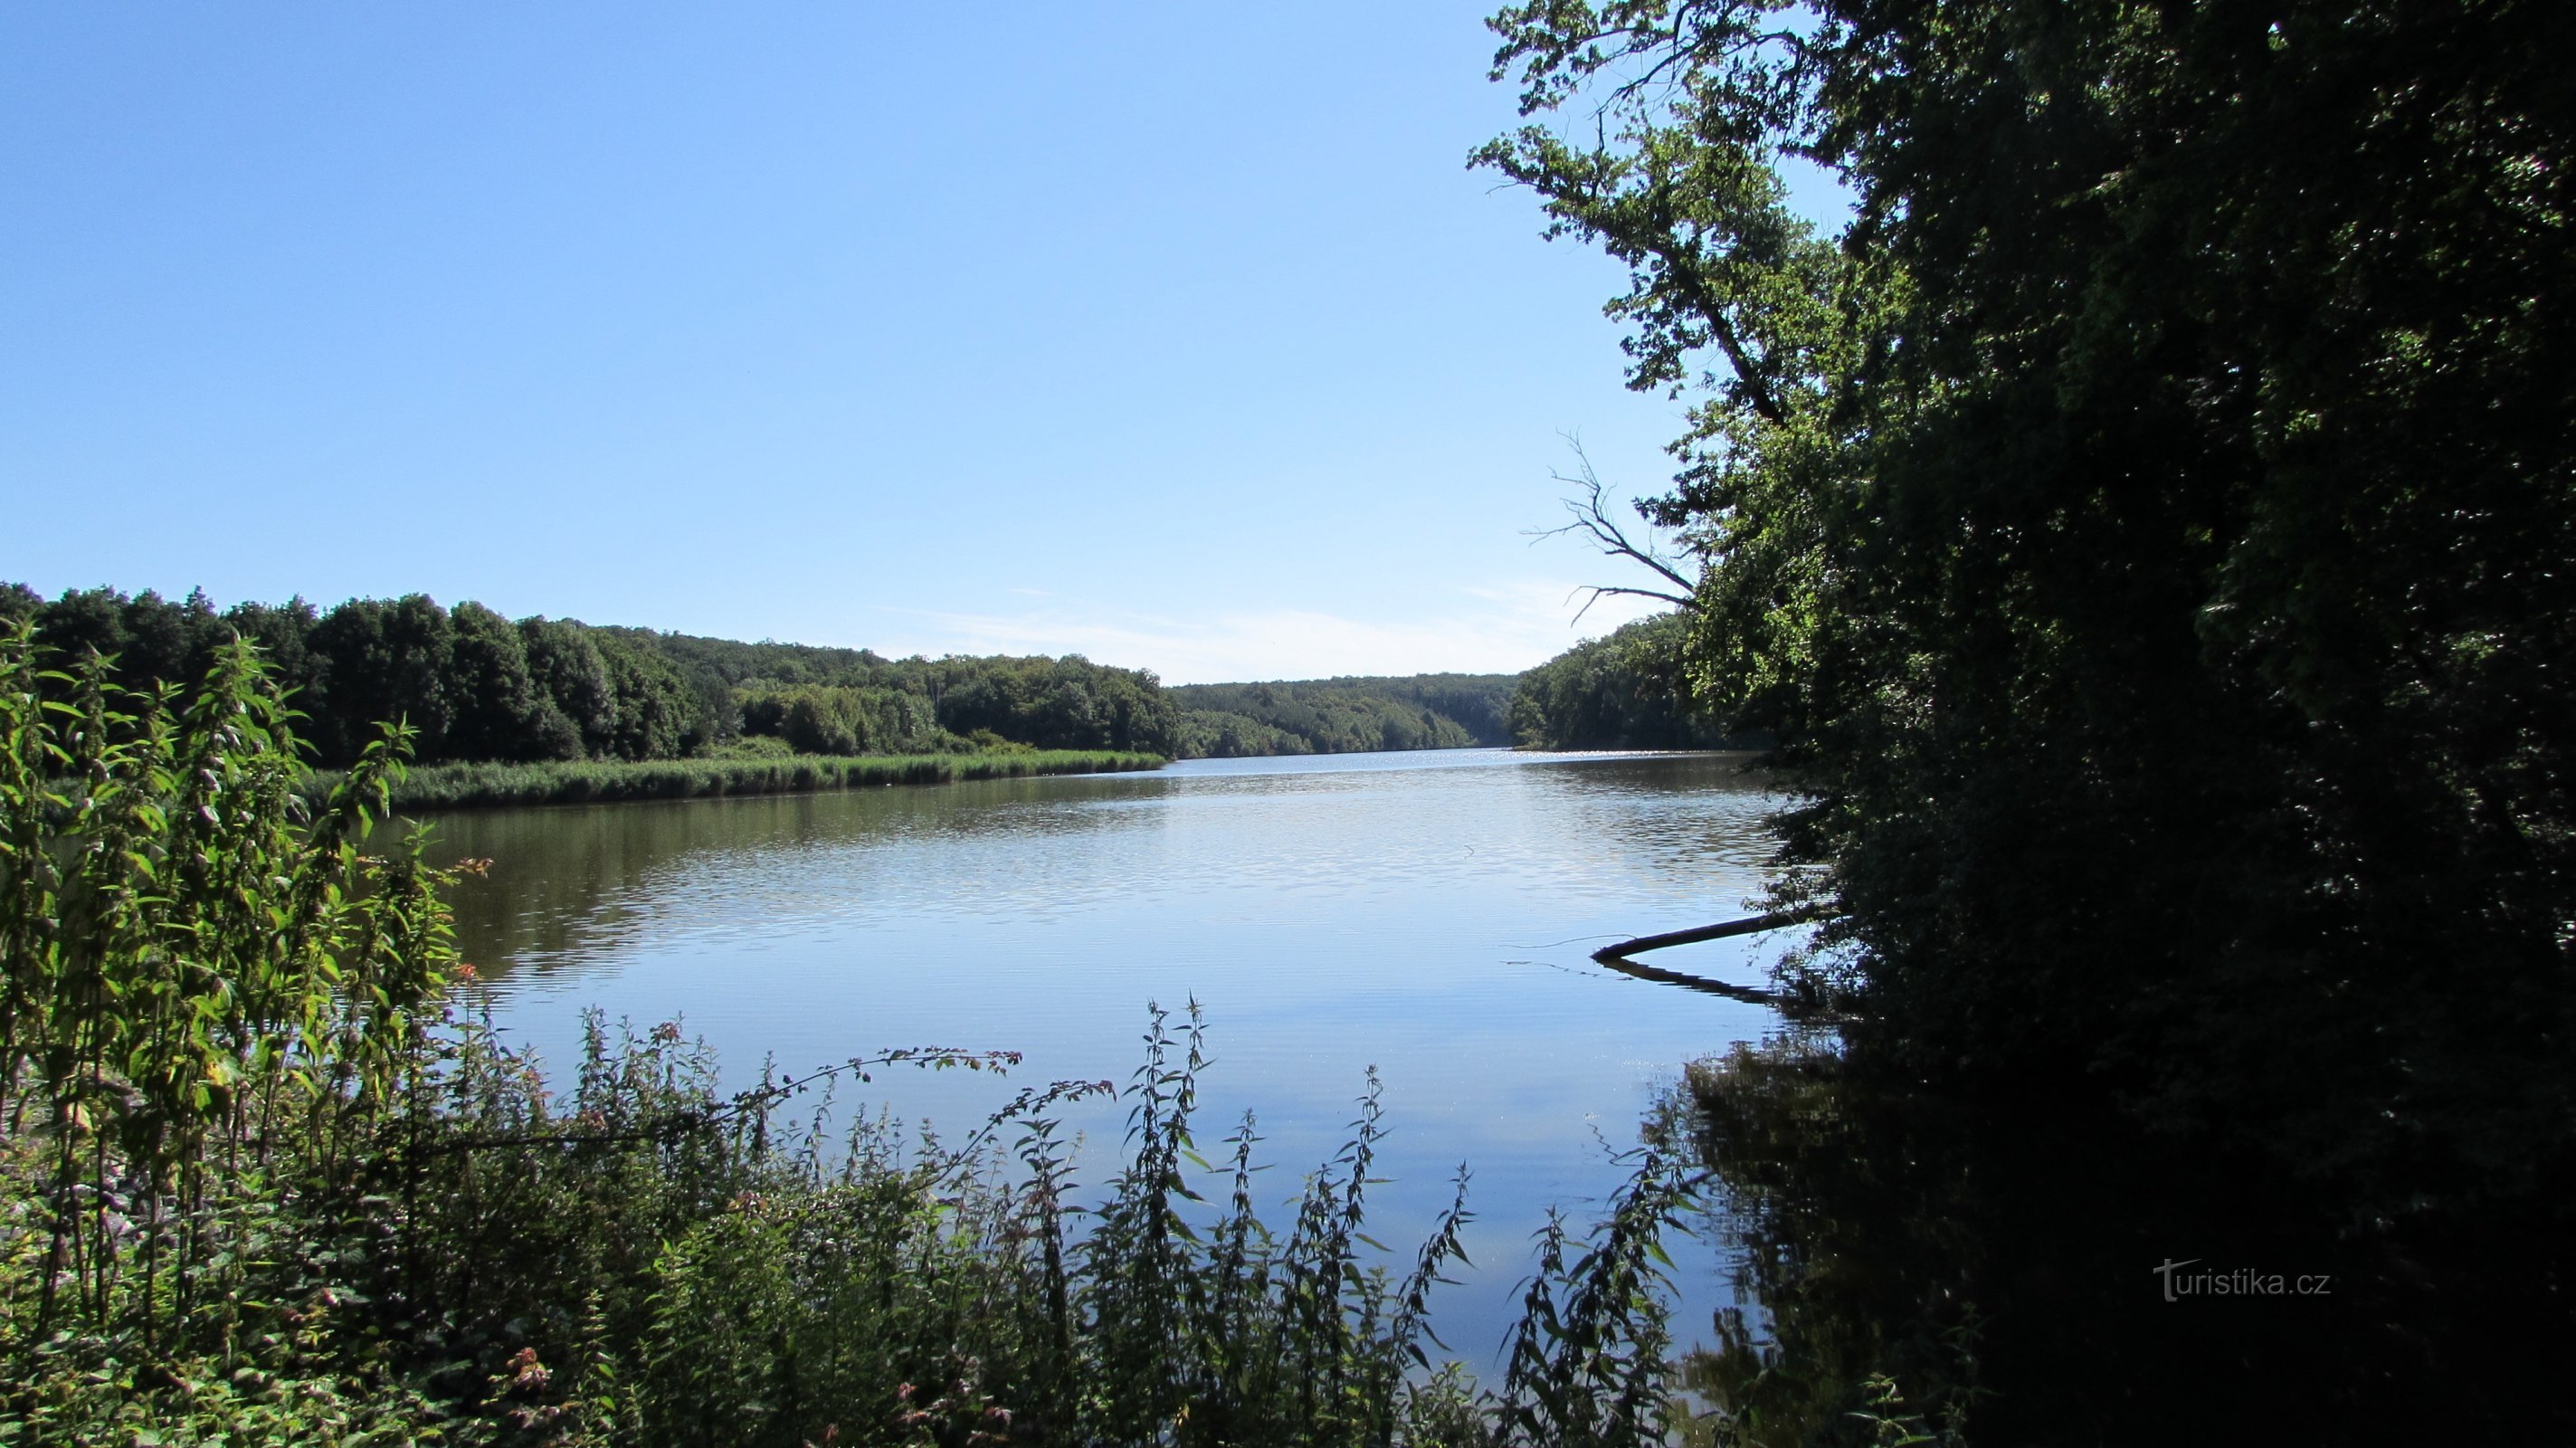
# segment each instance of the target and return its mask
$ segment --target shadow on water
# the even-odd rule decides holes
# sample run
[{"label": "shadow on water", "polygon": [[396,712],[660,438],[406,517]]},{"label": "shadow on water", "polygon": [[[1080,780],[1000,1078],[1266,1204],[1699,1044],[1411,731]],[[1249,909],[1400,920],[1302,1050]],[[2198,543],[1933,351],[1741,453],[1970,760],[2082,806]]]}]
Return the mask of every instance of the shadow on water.
[{"label": "shadow on water", "polygon": [[1780,992],[1732,983],[1709,977],[1649,965],[1631,958],[1618,957],[1599,960],[1604,967],[1634,979],[1668,985],[1777,1010],[1793,1009],[1798,1002]]},{"label": "shadow on water", "polygon": [[817,855],[885,848],[887,871],[915,865],[919,856],[978,839],[1037,840],[1139,828],[1147,821],[1099,808],[1089,780],[1015,779],[805,794],[473,811],[431,818],[437,859],[482,858],[497,862],[492,876],[463,880],[451,895],[459,935],[484,965],[547,964],[579,952],[607,948],[672,923],[675,897],[711,893],[749,900],[778,880],[813,871]]},{"label": "shadow on water", "polygon": [[1964,1102],[1877,1082],[1826,1033],[1784,1035],[1695,1065],[1664,1103],[1656,1132],[1713,1171],[1717,1235],[1731,1243],[1737,1300],[1684,1362],[1688,1386],[1721,1414],[1694,1426],[1697,1441],[1781,1444],[1898,1442],[1872,1415],[1940,1440],[1993,1445],[2052,1443],[2573,1442],[2564,1240],[2550,1229],[2557,1208],[2464,1203],[2369,1221],[2277,1174],[2145,1134],[2114,1112],[2048,1099]]}]

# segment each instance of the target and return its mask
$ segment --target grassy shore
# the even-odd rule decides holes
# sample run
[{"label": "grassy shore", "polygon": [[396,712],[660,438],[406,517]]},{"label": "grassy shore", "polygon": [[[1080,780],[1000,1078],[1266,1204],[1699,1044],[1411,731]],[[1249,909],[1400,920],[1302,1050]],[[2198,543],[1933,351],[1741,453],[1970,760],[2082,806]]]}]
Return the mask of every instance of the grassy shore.
[{"label": "grassy shore", "polygon": [[[736,795],[816,792],[897,784],[931,784],[964,780],[1151,770],[1168,762],[1159,754],[1113,751],[1030,751],[936,755],[698,759],[638,762],[456,763],[414,768],[392,786],[392,806],[401,812]],[[318,798],[327,794],[337,775],[315,775],[307,791]]]}]

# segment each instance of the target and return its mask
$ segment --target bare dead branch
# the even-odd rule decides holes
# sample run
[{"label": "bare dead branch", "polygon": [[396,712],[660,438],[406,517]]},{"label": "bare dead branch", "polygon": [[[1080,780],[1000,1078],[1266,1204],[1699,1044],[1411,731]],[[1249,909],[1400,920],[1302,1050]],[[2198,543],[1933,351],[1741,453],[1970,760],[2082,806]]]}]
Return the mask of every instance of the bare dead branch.
[{"label": "bare dead branch", "polygon": [[1623,558],[1645,567],[1667,583],[1672,589],[1618,585],[1588,585],[1576,591],[1590,595],[1576,615],[1577,622],[1602,597],[1615,595],[1653,598],[1689,610],[1697,607],[1695,582],[1681,571],[1682,561],[1666,557],[1650,536],[1643,544],[1631,539],[1609,509],[1606,490],[1577,437],[1566,436],[1578,462],[1576,475],[1550,470],[1556,480],[1582,489],[1581,495],[1561,500],[1573,521],[1555,528],[1527,530],[1534,541],[1571,533],[1586,538],[1606,556]]},{"label": "bare dead branch", "polygon": [[1571,623],[1578,623],[1603,596],[1619,595],[1651,598],[1674,604],[1685,609],[1693,609],[1698,606],[1693,598],[1650,589],[1610,586],[1583,585],[1574,592],[1586,595],[1585,603],[1577,610]]}]

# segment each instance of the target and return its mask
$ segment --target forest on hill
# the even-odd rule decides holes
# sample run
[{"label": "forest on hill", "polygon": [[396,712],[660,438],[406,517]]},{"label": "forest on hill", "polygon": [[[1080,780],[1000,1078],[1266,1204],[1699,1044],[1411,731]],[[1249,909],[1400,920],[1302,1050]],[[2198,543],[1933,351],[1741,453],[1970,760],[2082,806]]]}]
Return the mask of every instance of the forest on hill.
[{"label": "forest on hill", "polygon": [[99,587],[44,598],[22,584],[0,585],[0,619],[33,618],[38,642],[66,662],[93,652],[116,659],[115,680],[130,689],[197,682],[234,634],[256,642],[293,696],[319,763],[339,769],[355,761],[381,719],[409,720],[419,763],[679,760],[759,747],[838,756],[961,753],[1006,748],[1131,751],[1184,759],[1528,744],[1553,748],[1705,747],[1723,735],[1687,706],[1676,625],[1583,645],[1529,675],[1453,673],[1165,687],[1150,672],[1095,664],[1081,657],[887,658],[870,650],[729,640],[535,617],[513,620],[474,601],[446,607],[425,595],[348,601],[324,610],[302,599],[218,609],[200,590],[181,600]]},{"label": "forest on hill", "polygon": [[1178,707],[1184,757],[1234,757],[1509,745],[1516,742],[1506,716],[1520,675],[1444,673],[1394,677],[1340,677],[1319,680],[1168,686],[1165,691]]},{"label": "forest on hill", "polygon": [[0,619],[33,616],[38,643],[65,661],[94,652],[116,659],[115,681],[130,689],[196,682],[235,634],[256,643],[301,712],[319,763],[336,768],[354,763],[381,720],[409,720],[418,761],[679,760],[770,737],[803,754],[956,754],[1013,745],[1042,749],[1176,752],[1175,713],[1151,674],[1067,658],[886,659],[868,651],[710,639],[536,617],[513,621],[473,601],[446,608],[424,594],[392,600],[353,599],[324,611],[301,599],[218,610],[200,591],[181,601],[96,587],[46,601],[22,585],[0,585]]},{"label": "forest on hill", "polygon": [[1768,735],[1734,728],[1693,692],[1688,673],[1689,628],[1686,614],[1671,612],[1626,624],[1603,638],[1588,640],[1517,677],[1507,710],[1510,735],[1526,745],[1556,749],[1722,749],[1767,747]]}]

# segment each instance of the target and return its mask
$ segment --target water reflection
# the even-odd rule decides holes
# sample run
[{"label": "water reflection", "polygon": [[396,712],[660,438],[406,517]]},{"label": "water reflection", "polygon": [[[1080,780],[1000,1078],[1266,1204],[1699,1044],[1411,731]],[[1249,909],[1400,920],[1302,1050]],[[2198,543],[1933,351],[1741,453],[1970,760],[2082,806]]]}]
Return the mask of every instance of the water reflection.
[{"label": "water reflection", "polygon": [[[462,883],[455,896],[459,935],[475,958],[497,967],[541,968],[591,958],[655,931],[705,928],[720,921],[767,920],[822,904],[909,895],[913,905],[939,908],[969,897],[994,904],[1029,892],[1028,880],[1018,871],[987,871],[982,878],[960,878],[954,846],[984,838],[1026,841],[1144,826],[1144,818],[1102,812],[1047,789],[1054,780],[981,781],[936,789],[888,788],[831,794],[580,806],[466,813],[433,821],[443,857],[488,857],[497,867],[491,878]],[[948,856],[928,881],[906,874],[930,853]],[[809,888],[822,876],[834,880],[830,892]]]},{"label": "water reflection", "polygon": [[[2569,1309],[2557,1280],[2564,1244],[2469,1206],[2399,1222],[2353,1220],[2344,1206],[2261,1169],[2144,1135],[2127,1121],[2053,1101],[1958,1101],[1879,1081],[1819,1035],[1776,1037],[1696,1067],[1666,1106],[1665,1125],[1714,1170],[1740,1303],[1716,1313],[1709,1346],[1687,1360],[1689,1384],[1728,1419],[1716,1441],[1772,1444],[1882,1441],[1866,1412],[1977,1443],[2284,1443],[2569,1441]],[[1886,1378],[1901,1401],[1873,1408],[1870,1379]]]},{"label": "water reflection", "polygon": [[[678,1016],[746,1077],[768,1056],[797,1069],[888,1046],[937,1044],[1024,1051],[1023,1079],[1126,1079],[1148,1001],[1206,1004],[1217,1065],[1203,1081],[1206,1124],[1257,1110],[1281,1196],[1338,1147],[1369,1066],[1387,1083],[1382,1238],[1394,1243],[1438,1214],[1460,1162],[1473,1168],[1477,1277],[1441,1307],[1444,1334],[1472,1355],[1498,1339],[1545,1207],[1602,1198],[1621,1175],[1608,1161],[1687,1062],[1776,1025],[1762,1006],[1630,979],[1587,958],[1605,941],[1733,916],[1758,889],[1774,793],[1736,757],[1550,757],[1454,750],[1435,754],[1196,762],[1159,773],[990,782],[835,794],[456,814],[438,822],[441,854],[493,859],[490,875],[458,889],[460,945],[487,974],[486,1000],[505,1032],[556,1062],[570,1058],[583,1006],[649,1023]],[[871,1101],[914,1119],[971,1126],[1016,1086],[951,1076],[882,1078]],[[1755,985],[1772,942],[1728,941],[1675,953],[1674,967]],[[1086,1104],[1067,1127],[1114,1141],[1124,1122],[1117,1106]]]},{"label": "water reflection", "polygon": [[493,859],[494,873],[457,890],[458,932],[471,957],[488,968],[543,968],[598,960],[645,936],[847,913],[1065,911],[1100,893],[1176,895],[1230,888],[1343,891],[1357,884],[1420,891],[1520,874],[1585,892],[1711,882],[1749,892],[1769,845],[1758,824],[1769,794],[1738,760],[1720,756],[1572,757],[1447,750],[1427,761],[1416,755],[1285,761],[1197,761],[1161,774],[983,781],[933,788],[470,812],[433,820],[440,856]]}]

